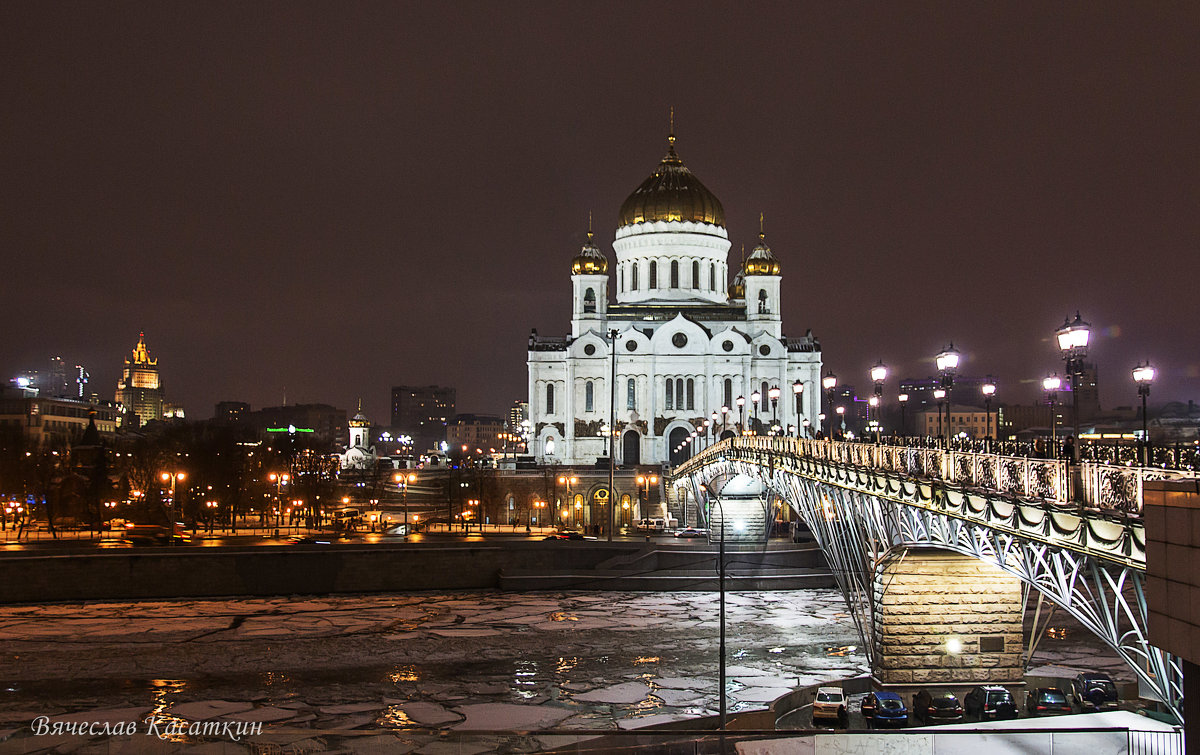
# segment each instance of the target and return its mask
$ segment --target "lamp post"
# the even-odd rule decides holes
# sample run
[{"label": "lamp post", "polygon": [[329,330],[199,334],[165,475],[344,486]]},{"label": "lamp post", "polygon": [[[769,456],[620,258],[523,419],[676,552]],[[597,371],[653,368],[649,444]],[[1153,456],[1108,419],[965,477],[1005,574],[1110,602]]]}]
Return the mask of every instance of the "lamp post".
[{"label": "lamp post", "polygon": [[744,411],[746,400],[744,396],[738,396],[735,402],[738,408],[739,414],[739,434],[744,435],[746,434],[746,429],[744,421]]},{"label": "lamp post", "polygon": [[806,418],[802,421],[803,430],[803,434],[805,438],[810,437],[810,420]]},{"label": "lamp post", "polygon": [[846,423],[845,422],[845,407],[840,405],[836,408],[836,412],[839,418],[840,430],[841,439],[845,438]]},{"label": "lamp post", "polygon": [[276,525],[280,527],[282,516],[282,506],[280,501],[281,493],[280,486],[286,486],[290,479],[290,475],[286,473],[279,474],[273,472],[268,474],[268,480],[275,485],[275,495],[274,500],[277,519]]},{"label": "lamp post", "polygon": [[1075,461],[1078,453],[1079,419],[1078,393],[1080,379],[1082,375],[1090,337],[1090,325],[1081,319],[1078,311],[1073,321],[1064,321],[1064,325],[1056,331],[1057,341],[1065,363],[1072,394],[1073,421],[1075,442],[1071,462]]},{"label": "lamp post", "polygon": [[217,501],[210,500],[205,502],[208,523],[207,532],[212,534],[216,510],[218,506]]},{"label": "lamp post", "polygon": [[758,423],[757,416],[762,396],[759,391],[755,390],[751,395],[752,407],[752,420],[751,424],[754,436],[758,434]]},{"label": "lamp post", "polygon": [[169,523],[170,537],[171,543],[175,545],[175,522],[181,514],[181,508],[178,503],[176,496],[176,482],[186,480],[186,473],[182,472],[162,472],[159,478],[165,483],[170,481],[171,503],[171,512],[173,515]]},{"label": "lamp post", "polygon": [[772,423],[771,434],[775,434],[778,423],[778,413],[777,411],[778,401],[781,395],[781,389],[777,384],[768,388],[768,395],[770,399],[772,408]]},{"label": "lamp post", "polygon": [[[985,423],[988,428],[984,433],[984,442],[991,444],[991,397],[996,395],[996,379],[991,377],[989,373],[988,379],[984,382],[982,390],[983,392],[983,410],[986,415]],[[1000,418],[996,417],[996,436],[1000,436]]]},{"label": "lamp post", "polygon": [[942,419],[942,411],[944,400],[947,394],[946,390],[942,388],[938,388],[934,390],[933,394],[938,403],[938,408],[937,435],[940,442],[943,438]]},{"label": "lamp post", "polygon": [[1043,378],[1043,388],[1047,395],[1047,399],[1051,410],[1052,450],[1056,451],[1053,455],[1057,456],[1056,449],[1056,409],[1057,393],[1061,386],[1061,380],[1056,373]]},{"label": "lamp post", "polygon": [[[567,493],[566,498],[566,503],[569,511],[574,513],[575,509],[572,491],[572,486],[578,482],[578,477],[565,475],[558,478],[559,484],[565,485]],[[577,518],[577,514],[573,515]]]},{"label": "lamp post", "polygon": [[834,393],[837,383],[837,379],[835,373],[828,372],[822,379],[822,386],[826,395],[826,411],[827,415],[833,409]]},{"label": "lamp post", "polygon": [[880,441],[880,423],[878,419],[879,414],[880,396],[873,395],[868,398],[868,414],[875,413],[876,419],[868,419],[868,428],[873,428],[875,432],[875,441],[878,445]]},{"label": "lamp post", "polygon": [[796,418],[796,437],[800,437],[802,421],[806,426],[808,421],[801,419],[802,411],[802,396],[804,388],[804,383],[798,379],[792,385],[792,390],[794,395]]},{"label": "lamp post", "polygon": [[875,419],[877,424],[876,431],[876,442],[878,443],[880,439],[881,427],[881,411],[883,391],[883,384],[888,375],[888,369],[879,359],[876,364],[870,369],[870,375],[874,384],[874,402],[872,405],[875,409]]},{"label": "lamp post", "polygon": [[1149,452],[1150,446],[1148,432],[1147,401],[1151,386],[1156,374],[1155,368],[1147,361],[1144,365],[1140,363],[1132,371],[1133,378],[1138,387],[1138,391],[1142,404],[1142,422],[1143,466],[1149,466],[1150,453]]},{"label": "lamp post", "polygon": [[538,500],[533,502],[534,512],[534,527],[540,527],[540,518],[541,511],[546,505],[545,501]]},{"label": "lamp post", "polygon": [[637,493],[641,518],[647,518],[649,509],[649,492],[651,485],[657,484],[658,480],[657,476],[651,475],[646,476],[640,475],[636,478],[637,486]]},{"label": "lamp post", "polygon": [[906,406],[910,396],[906,393],[900,393],[897,397],[901,411],[901,423],[900,436],[907,436],[906,413]]},{"label": "lamp post", "polygon": [[417,479],[416,473],[396,473],[394,476],[394,481],[400,489],[402,496],[402,504],[404,519],[404,538],[407,539],[409,533],[408,518],[407,495],[408,486]]},{"label": "lamp post", "polygon": [[935,362],[940,375],[940,385],[945,391],[947,409],[946,426],[946,448],[949,448],[949,437],[951,433],[952,391],[954,377],[960,362],[960,353],[956,350],[951,342],[947,348],[937,355]]},{"label": "lamp post", "polygon": [[724,405],[720,408],[721,418],[722,436],[727,427],[728,429],[730,408]]},{"label": "lamp post", "polygon": [[718,429],[718,419],[720,415],[714,410],[710,415],[711,422],[712,444],[717,443]]}]

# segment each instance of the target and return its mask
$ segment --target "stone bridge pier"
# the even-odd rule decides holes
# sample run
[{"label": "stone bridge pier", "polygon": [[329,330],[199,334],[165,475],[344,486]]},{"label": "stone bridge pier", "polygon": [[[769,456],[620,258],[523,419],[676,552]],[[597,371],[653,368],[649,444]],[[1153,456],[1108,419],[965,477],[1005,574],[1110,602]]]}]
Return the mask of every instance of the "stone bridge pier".
[{"label": "stone bridge pier", "polygon": [[926,548],[895,548],[882,559],[875,570],[870,621],[874,640],[873,675],[880,687],[900,693],[907,702],[911,694],[924,687],[946,687],[963,694],[970,687],[984,683],[1005,685],[1012,689],[1023,683],[1022,625],[1023,615],[1022,588],[1020,580],[981,560],[945,550]]}]

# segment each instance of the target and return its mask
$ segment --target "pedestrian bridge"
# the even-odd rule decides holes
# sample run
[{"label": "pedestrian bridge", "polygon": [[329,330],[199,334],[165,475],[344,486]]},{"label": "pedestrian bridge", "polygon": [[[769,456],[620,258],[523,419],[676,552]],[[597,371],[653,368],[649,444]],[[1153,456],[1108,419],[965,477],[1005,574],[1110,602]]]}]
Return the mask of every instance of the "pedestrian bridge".
[{"label": "pedestrian bridge", "polygon": [[[1019,680],[1025,600],[1033,593],[1055,603],[1115,650],[1182,721],[1182,667],[1180,661],[1148,643],[1145,593],[1146,541],[1141,515],[1142,486],[1146,481],[1190,474],[1157,469],[924,447],[776,437],[740,437],[714,444],[674,469],[669,483],[683,487],[713,520],[721,521],[722,488],[739,475],[758,481],[764,488],[762,521],[774,521],[774,506],[787,506],[807,525],[825,552],[857,624],[876,678],[896,686]],[[960,555],[952,569],[929,548]],[[918,659],[906,669],[892,667],[895,655]],[[989,563],[999,582],[976,569]],[[920,611],[944,618],[914,618]],[[940,632],[954,637],[934,642]]]}]

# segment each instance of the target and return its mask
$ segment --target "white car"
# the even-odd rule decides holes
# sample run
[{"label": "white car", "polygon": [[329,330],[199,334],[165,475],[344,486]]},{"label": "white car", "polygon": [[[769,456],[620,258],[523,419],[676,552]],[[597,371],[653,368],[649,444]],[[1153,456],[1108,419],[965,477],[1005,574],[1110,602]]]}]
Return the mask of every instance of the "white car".
[{"label": "white car", "polygon": [[845,715],[846,707],[846,696],[841,687],[819,687],[813,705],[812,717],[814,721],[831,719],[838,720]]}]

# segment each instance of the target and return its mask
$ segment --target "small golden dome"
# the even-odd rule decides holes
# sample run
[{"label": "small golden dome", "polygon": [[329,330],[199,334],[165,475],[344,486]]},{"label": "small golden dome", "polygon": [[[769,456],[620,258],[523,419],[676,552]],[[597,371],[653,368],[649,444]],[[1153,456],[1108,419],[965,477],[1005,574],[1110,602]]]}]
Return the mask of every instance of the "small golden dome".
[{"label": "small golden dome", "polygon": [[745,285],[743,272],[739,270],[728,290],[729,299],[745,299]]},{"label": "small golden dome", "polygon": [[743,270],[746,275],[780,275],[780,266],[779,262],[765,242],[765,233],[762,228],[762,216],[760,213],[760,224],[759,243],[743,264]]},{"label": "small golden dome", "polygon": [[621,226],[645,222],[666,221],[689,221],[724,226],[725,220],[723,208],[720,202],[681,161],[674,149],[675,137],[672,133],[668,138],[669,144],[668,152],[654,173],[648,178],[625,200],[620,209],[619,222]]},{"label": "small golden dome", "polygon": [[589,229],[587,236],[587,241],[583,246],[579,254],[575,256],[572,262],[572,275],[603,275],[608,273],[608,259],[593,243],[593,232]]}]

